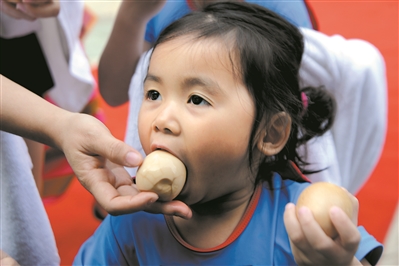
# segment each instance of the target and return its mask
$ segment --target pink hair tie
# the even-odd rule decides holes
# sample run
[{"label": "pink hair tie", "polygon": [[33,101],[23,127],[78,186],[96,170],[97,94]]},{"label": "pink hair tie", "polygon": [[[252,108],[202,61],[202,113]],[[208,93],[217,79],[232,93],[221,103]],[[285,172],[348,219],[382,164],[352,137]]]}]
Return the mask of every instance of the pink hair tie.
[{"label": "pink hair tie", "polygon": [[305,115],[303,114],[307,111],[308,105],[308,98],[306,94],[304,94],[306,93],[302,91],[301,94],[301,98],[303,106],[302,116],[303,115]]}]

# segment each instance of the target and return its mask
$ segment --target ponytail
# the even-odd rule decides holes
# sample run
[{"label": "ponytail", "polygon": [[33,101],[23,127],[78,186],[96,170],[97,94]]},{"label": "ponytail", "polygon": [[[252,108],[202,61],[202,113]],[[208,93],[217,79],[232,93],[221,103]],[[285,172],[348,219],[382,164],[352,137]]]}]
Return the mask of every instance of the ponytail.
[{"label": "ponytail", "polygon": [[314,137],[323,135],[327,131],[332,127],[334,121],[336,110],[336,102],[332,94],[328,91],[322,86],[320,87],[307,87],[301,90],[306,95],[307,101],[307,105],[304,109],[302,114],[301,123],[301,136],[299,136],[298,143],[300,145]]}]

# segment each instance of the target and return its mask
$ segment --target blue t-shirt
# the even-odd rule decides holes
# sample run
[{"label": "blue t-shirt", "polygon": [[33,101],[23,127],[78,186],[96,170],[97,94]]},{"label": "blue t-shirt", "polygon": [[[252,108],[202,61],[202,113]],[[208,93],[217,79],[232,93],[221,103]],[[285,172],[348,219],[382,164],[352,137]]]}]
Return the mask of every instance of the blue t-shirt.
[{"label": "blue t-shirt", "polygon": [[[299,195],[309,184],[295,182],[291,180],[284,180],[276,173],[273,178],[273,190],[269,189],[267,182],[258,186],[244,215],[239,224],[226,242],[215,248],[206,250],[193,247],[188,244],[180,237],[169,216],[139,212],[127,215],[117,216],[108,216],[99,227],[93,236],[84,243],[74,261],[74,265],[130,265],[134,264],[147,265],[272,265],[296,265],[292,254],[289,239],[283,221],[285,205],[290,202],[296,203]],[[361,234],[361,241],[356,256],[360,260],[366,257],[374,265],[382,254],[382,245],[366,232],[363,227],[358,227]]]},{"label": "blue t-shirt", "polygon": [[[151,44],[155,42],[162,30],[174,21],[191,12],[190,6],[188,5],[187,1],[181,0],[177,1],[167,1],[161,11],[148,22],[145,35],[145,40]],[[255,3],[271,10],[277,13],[298,27],[313,28],[311,22],[305,3],[302,1],[245,1],[251,3]]]}]

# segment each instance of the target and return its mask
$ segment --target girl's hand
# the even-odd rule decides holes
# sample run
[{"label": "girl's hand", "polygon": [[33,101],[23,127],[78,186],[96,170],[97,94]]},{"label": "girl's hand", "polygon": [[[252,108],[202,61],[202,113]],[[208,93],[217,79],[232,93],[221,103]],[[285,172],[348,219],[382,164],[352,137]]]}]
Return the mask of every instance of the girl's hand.
[{"label": "girl's hand", "polygon": [[309,208],[305,207],[300,208],[297,217],[295,205],[291,203],[287,204],[284,215],[284,222],[289,237],[294,258],[298,265],[361,265],[359,261],[354,256],[357,250],[360,240],[360,234],[357,229],[358,203],[357,199],[351,195],[354,208],[354,214],[352,220],[338,207],[332,207],[330,210],[330,218],[339,234],[337,238],[332,239],[326,235],[314,218]]}]

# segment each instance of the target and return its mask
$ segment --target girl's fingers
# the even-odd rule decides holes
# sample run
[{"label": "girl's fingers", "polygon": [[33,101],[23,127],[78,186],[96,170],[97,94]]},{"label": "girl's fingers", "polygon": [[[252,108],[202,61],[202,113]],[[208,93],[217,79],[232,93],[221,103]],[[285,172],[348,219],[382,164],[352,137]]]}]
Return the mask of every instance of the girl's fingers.
[{"label": "girl's fingers", "polygon": [[357,250],[361,237],[356,225],[354,225],[352,221],[346,214],[343,210],[335,206],[330,209],[330,218],[338,232],[340,245],[346,250]]},{"label": "girl's fingers", "polygon": [[306,239],[302,230],[301,225],[298,220],[296,212],[296,208],[294,204],[292,203],[288,203],[285,208],[284,217],[284,223],[289,237],[292,243],[300,249],[305,250],[309,245],[308,241]]},{"label": "girl's fingers", "polygon": [[288,234],[291,240],[295,243],[299,241],[302,237],[302,231],[298,220],[297,219],[295,211],[295,206],[293,203],[289,203],[285,206],[284,219],[284,223]]},{"label": "girl's fingers", "polygon": [[334,241],[328,236],[327,236],[323,230],[314,218],[312,213],[309,208],[305,207],[301,207],[298,211],[298,220],[301,226],[304,236],[307,240],[312,249],[322,253],[332,249],[334,245]]}]

